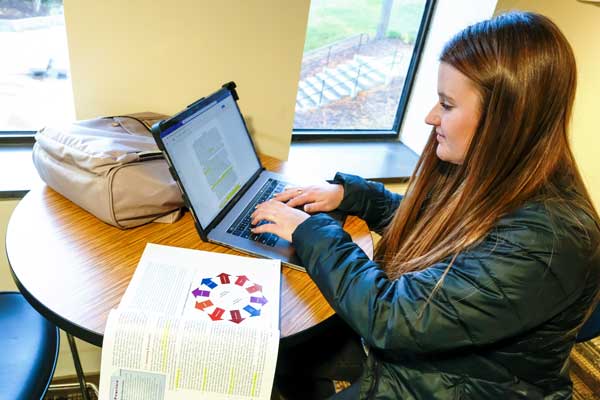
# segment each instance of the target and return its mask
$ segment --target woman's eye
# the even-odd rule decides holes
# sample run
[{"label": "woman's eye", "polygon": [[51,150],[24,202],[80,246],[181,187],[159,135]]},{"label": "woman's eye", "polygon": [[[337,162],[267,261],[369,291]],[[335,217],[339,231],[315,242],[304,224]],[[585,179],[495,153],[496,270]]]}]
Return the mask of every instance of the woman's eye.
[{"label": "woman's eye", "polygon": [[445,110],[448,110],[452,109],[452,106],[446,103],[442,102],[440,103],[441,107]]}]

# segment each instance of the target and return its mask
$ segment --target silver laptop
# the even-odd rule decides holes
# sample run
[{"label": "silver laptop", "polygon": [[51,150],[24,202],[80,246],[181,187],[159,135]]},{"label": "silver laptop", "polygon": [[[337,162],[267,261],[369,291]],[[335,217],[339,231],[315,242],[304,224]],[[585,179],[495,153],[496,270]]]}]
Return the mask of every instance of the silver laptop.
[{"label": "silver laptop", "polygon": [[[266,200],[290,185],[281,175],[268,171],[262,166],[236,101],[238,97],[235,83],[230,82],[213,94],[197,101],[173,117],[155,124],[151,129],[159,147],[164,153],[169,164],[171,173],[182,191],[185,203],[192,213],[199,234],[203,240],[233,248],[250,254],[277,259],[292,267],[303,270],[290,242],[271,234],[256,235],[250,232],[250,216],[257,204]],[[344,215],[334,212],[333,217],[343,224]]]}]

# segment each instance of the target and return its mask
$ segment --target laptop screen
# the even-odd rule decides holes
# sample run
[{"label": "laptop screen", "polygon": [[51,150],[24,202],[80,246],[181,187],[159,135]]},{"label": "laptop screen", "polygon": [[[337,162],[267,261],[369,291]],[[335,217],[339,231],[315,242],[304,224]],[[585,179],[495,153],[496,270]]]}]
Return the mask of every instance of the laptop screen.
[{"label": "laptop screen", "polygon": [[196,215],[202,227],[206,228],[210,223],[245,184],[261,167],[240,112],[230,90],[223,89],[211,96],[196,103],[177,117],[177,122],[161,132],[161,137]]}]

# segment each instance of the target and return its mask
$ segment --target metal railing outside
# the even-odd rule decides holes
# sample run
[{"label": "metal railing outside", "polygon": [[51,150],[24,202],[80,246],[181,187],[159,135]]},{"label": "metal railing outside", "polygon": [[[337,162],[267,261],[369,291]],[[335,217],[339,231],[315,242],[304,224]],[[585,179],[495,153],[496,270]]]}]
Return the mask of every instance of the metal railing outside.
[{"label": "metal railing outside", "polygon": [[[401,74],[401,71],[395,73],[395,68],[404,64],[406,60],[407,55],[402,53],[399,47],[395,48],[393,53],[388,55],[382,55],[377,62],[379,69],[373,68],[369,60],[360,56],[360,50],[363,44],[362,37],[354,47],[355,51],[351,53],[351,59],[354,64],[353,76],[348,75],[347,70],[342,73],[348,78],[342,81],[331,78],[327,80],[327,75],[333,76],[335,69],[326,67],[329,63],[332,52],[337,43],[332,44],[324,48],[318,49],[325,60],[320,62],[326,66],[312,75],[313,79],[320,79],[319,85],[309,84],[319,92],[311,93],[309,96],[315,104],[313,107],[317,108],[329,102],[324,100],[326,91],[334,90],[337,94],[349,91],[349,95],[352,99],[362,90],[369,89],[368,84],[361,86],[360,82],[361,78],[367,81],[372,79],[369,75],[378,75],[382,78],[379,83],[388,85],[396,75]],[[326,57],[323,50],[327,50]],[[299,92],[306,89],[299,88]],[[368,39],[368,34],[361,34],[367,37]],[[356,37],[347,38],[355,40]],[[345,97],[349,96],[340,96],[340,98]],[[313,100],[318,97],[317,101]],[[345,38],[344,42],[348,42]],[[350,48],[346,47],[346,51]],[[409,65],[405,65],[406,69]],[[320,78],[316,77],[320,74]]]}]

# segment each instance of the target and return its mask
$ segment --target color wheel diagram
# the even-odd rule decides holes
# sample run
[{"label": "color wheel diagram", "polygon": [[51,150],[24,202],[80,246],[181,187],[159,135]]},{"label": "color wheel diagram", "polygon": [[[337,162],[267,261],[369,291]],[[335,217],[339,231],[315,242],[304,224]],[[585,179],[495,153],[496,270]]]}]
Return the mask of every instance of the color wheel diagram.
[{"label": "color wheel diagram", "polygon": [[262,286],[251,281],[247,276],[243,275],[235,276],[223,272],[215,276],[202,279],[199,287],[191,291],[195,298],[195,308],[207,314],[212,321],[228,320],[234,323],[239,324],[248,318],[260,316],[262,308],[268,302],[262,292]]}]

